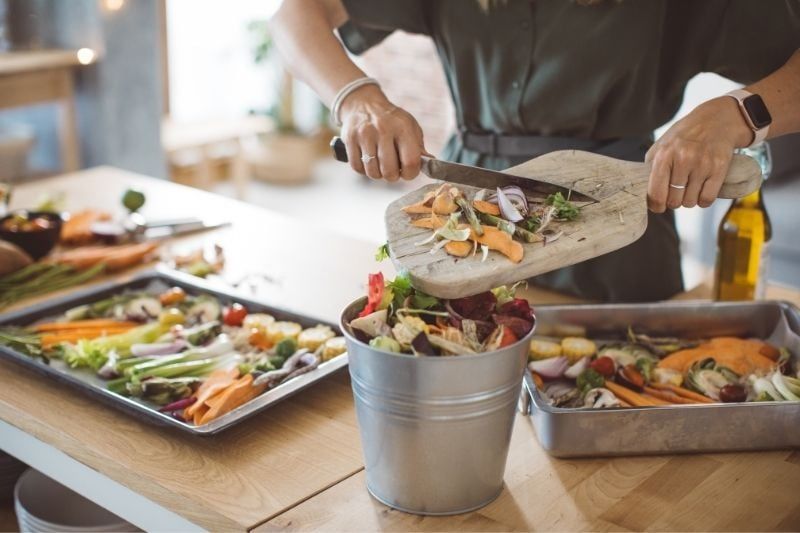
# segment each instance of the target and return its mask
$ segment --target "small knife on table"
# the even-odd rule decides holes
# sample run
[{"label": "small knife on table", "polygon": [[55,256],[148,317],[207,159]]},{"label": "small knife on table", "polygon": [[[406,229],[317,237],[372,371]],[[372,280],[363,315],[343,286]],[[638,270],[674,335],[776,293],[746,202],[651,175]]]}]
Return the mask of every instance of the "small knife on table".
[{"label": "small knife on table", "polygon": [[[524,177],[516,176],[506,173],[442,160],[422,155],[421,171],[430,178],[451,183],[492,190],[509,186],[517,186],[527,194],[535,197],[546,196],[559,192],[567,198],[568,194],[571,200],[583,202],[593,201],[594,199],[582,193],[562,186]],[[348,158],[345,145],[342,139],[337,136],[332,138],[330,145],[336,160],[343,162],[348,162]]]}]

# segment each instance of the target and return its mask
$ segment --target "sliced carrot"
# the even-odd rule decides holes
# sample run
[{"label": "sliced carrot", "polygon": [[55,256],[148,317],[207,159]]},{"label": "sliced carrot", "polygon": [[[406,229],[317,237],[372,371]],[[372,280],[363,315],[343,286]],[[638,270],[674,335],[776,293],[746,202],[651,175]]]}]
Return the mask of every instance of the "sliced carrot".
[{"label": "sliced carrot", "polygon": [[200,425],[205,424],[221,416],[246,403],[261,394],[266,388],[266,384],[254,386],[252,374],[248,374],[239,379],[213,398],[205,402],[210,408],[200,420]]},{"label": "sliced carrot", "polygon": [[105,263],[107,271],[114,271],[119,270],[137,265],[143,262],[147,256],[153,253],[159,246],[157,242],[147,242],[136,245],[132,245],[129,249],[121,250],[111,254],[101,262]]},{"label": "sliced carrot", "polygon": [[134,322],[105,319],[90,319],[86,320],[79,320],[67,322],[58,322],[44,323],[33,326],[33,330],[39,332],[51,332],[81,329],[110,328],[127,327],[135,327],[140,325]]},{"label": "sliced carrot", "polygon": [[71,330],[66,332],[50,333],[43,333],[40,338],[43,347],[47,348],[63,342],[74,342],[82,340],[90,340],[105,336],[115,335],[129,331],[132,327],[126,327],[122,328],[112,328],[84,330]]},{"label": "sliced carrot", "polygon": [[713,400],[705,396],[690,390],[677,386],[669,384],[651,383],[651,386],[657,389],[668,390],[682,397],[690,399],[700,403],[715,403]]},{"label": "sliced carrot", "polygon": [[104,262],[109,270],[117,270],[140,263],[143,259],[157,248],[159,244],[152,242],[134,244],[111,246],[100,246],[79,248],[53,255],[47,262],[68,265],[78,269],[85,269]]},{"label": "sliced carrot", "polygon": [[472,252],[473,248],[473,243],[466,241],[450,241],[445,245],[445,249],[448,254],[458,257],[465,257],[469,256]]},{"label": "sliced carrot", "polygon": [[651,395],[647,393],[643,393],[642,396],[656,405],[672,405],[673,403],[657,397]]},{"label": "sliced carrot", "polygon": [[647,386],[643,388],[648,395],[666,401],[673,404],[696,404],[697,402],[687,398],[682,397],[670,391],[662,390]]},{"label": "sliced carrot", "polygon": [[627,388],[617,384],[607,379],[605,383],[606,388],[610,390],[618,398],[628,403],[633,406],[655,406],[656,404],[650,399],[643,396]]},{"label": "sliced carrot", "polygon": [[534,372],[532,372],[532,374],[533,380],[538,390],[539,389],[543,389],[544,387],[544,383],[543,379],[538,373]]},{"label": "sliced carrot", "polygon": [[60,240],[66,244],[82,244],[94,240],[94,235],[91,229],[92,224],[96,222],[110,220],[111,216],[109,213],[88,209],[72,214],[70,217],[62,226]]},{"label": "sliced carrot", "polygon": [[219,369],[212,372],[209,376],[200,386],[196,392],[197,401],[193,404],[185,409],[184,414],[184,419],[189,419],[194,417],[195,413],[203,409],[207,401],[234,383],[239,376],[239,372],[237,368],[227,369]]},{"label": "sliced carrot", "polygon": [[500,216],[501,213],[498,205],[488,202],[480,200],[473,200],[473,207],[478,211],[485,214],[496,216]]}]

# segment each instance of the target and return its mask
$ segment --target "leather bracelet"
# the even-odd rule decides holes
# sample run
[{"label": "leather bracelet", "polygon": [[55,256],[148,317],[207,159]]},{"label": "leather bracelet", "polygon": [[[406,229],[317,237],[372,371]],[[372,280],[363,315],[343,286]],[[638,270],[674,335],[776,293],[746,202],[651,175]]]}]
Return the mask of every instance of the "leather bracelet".
[{"label": "leather bracelet", "polygon": [[366,85],[375,85],[379,86],[379,82],[375,79],[370,77],[362,77],[354,80],[342,87],[336,95],[331,106],[331,122],[337,127],[341,127],[342,123],[339,116],[342,103],[354,91]]}]

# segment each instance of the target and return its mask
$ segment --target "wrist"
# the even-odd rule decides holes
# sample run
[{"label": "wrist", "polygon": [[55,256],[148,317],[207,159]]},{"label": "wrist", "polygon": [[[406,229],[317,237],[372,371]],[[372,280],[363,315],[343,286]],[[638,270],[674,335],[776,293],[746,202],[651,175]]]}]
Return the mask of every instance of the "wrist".
[{"label": "wrist", "polygon": [[709,113],[717,120],[721,121],[721,130],[724,136],[728,138],[735,148],[743,148],[749,146],[753,141],[755,134],[747,122],[740,109],[736,100],[728,96],[721,96],[708,101],[705,105],[709,106]]},{"label": "wrist", "polygon": [[354,112],[362,112],[374,114],[389,110],[394,107],[378,85],[366,85],[357,89],[348,95],[342,102],[340,108],[340,118],[344,121],[346,117]]}]

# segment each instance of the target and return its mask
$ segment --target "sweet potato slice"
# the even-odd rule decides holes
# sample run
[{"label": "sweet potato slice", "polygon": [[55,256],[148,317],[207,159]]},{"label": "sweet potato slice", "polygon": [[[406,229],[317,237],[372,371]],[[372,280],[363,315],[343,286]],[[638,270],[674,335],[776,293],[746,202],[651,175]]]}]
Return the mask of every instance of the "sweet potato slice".
[{"label": "sweet potato slice", "polygon": [[444,247],[446,252],[451,255],[458,257],[468,257],[472,253],[473,247],[472,242],[466,241],[450,241]]},{"label": "sweet potato slice", "polygon": [[478,211],[485,214],[496,216],[500,216],[501,213],[498,205],[489,202],[478,200],[473,200],[473,207]]},{"label": "sweet potato slice", "polygon": [[267,385],[265,384],[253,386],[254,379],[252,374],[247,374],[233,383],[220,393],[204,403],[210,408],[201,419],[200,424],[205,424],[221,416],[246,403],[260,394],[266,389]]},{"label": "sweet potato slice", "polygon": [[483,225],[484,235],[479,236],[472,232],[470,238],[478,243],[488,246],[490,250],[498,251],[506,256],[515,263],[519,263],[522,259],[524,255],[524,251],[523,246],[512,238],[509,234],[494,227]]}]

